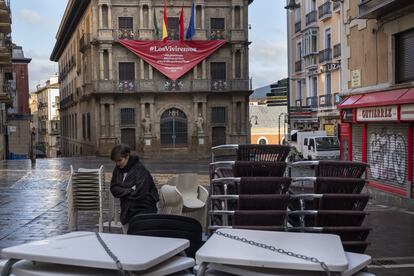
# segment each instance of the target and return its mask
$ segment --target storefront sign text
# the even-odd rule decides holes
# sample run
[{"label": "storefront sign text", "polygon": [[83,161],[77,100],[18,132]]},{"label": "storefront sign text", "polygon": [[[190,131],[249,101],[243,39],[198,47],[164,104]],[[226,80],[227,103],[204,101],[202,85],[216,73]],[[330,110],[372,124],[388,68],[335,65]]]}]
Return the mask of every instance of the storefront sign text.
[{"label": "storefront sign text", "polygon": [[377,121],[396,121],[398,117],[397,115],[398,109],[397,111],[397,106],[387,106],[383,107],[378,107],[362,108],[358,108],[357,111],[357,120],[362,122]]}]

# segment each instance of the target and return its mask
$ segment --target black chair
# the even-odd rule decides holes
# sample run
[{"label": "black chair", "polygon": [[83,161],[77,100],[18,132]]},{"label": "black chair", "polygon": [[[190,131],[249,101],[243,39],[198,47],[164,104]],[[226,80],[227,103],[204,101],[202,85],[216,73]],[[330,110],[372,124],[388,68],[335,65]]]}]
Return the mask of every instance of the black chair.
[{"label": "black chair", "polygon": [[186,239],[190,241],[190,247],[185,250],[186,256],[194,258],[196,252],[202,245],[202,226],[196,219],[189,217],[177,215],[155,214],[141,214],[133,217],[129,223],[128,234],[134,235],[153,236]]}]

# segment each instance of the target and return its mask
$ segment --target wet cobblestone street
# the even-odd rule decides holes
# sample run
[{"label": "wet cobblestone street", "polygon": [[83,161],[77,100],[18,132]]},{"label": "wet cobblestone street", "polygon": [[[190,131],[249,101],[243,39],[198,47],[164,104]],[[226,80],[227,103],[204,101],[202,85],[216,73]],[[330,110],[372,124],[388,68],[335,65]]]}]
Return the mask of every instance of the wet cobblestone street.
[{"label": "wet cobblestone street", "polygon": [[[113,163],[107,158],[90,157],[84,158],[38,159],[33,167],[30,160],[16,160],[0,162],[0,248],[3,248],[49,237],[68,232],[66,200],[66,187],[70,173],[70,164],[76,164],[74,168],[97,168],[103,164],[107,175],[106,182],[110,180],[109,176],[113,168]],[[369,271],[379,275],[414,275],[414,234],[412,234],[414,227],[414,212],[383,205],[379,202],[369,203],[367,210],[370,214],[366,219],[364,225],[374,228],[367,239],[371,243],[366,252],[374,258],[374,263],[370,267]],[[201,175],[201,184],[208,185],[208,160],[194,161],[171,160],[167,163],[162,160],[143,160],[143,162],[153,175],[159,185],[164,184],[173,174],[187,172],[194,172]],[[89,213],[79,216],[79,230],[97,231],[96,224],[98,220],[96,216]],[[310,171],[294,171],[292,175],[309,175]]]}]

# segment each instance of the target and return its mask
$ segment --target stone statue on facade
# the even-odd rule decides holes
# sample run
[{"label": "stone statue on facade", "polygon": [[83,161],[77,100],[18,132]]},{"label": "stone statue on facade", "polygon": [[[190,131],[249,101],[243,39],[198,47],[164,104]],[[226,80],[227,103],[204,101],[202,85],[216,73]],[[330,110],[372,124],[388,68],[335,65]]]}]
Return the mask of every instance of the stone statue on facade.
[{"label": "stone statue on facade", "polygon": [[148,114],[146,114],[145,118],[142,119],[142,125],[144,129],[144,135],[148,135],[151,134],[151,120]]},{"label": "stone statue on facade", "polygon": [[199,114],[195,121],[196,126],[197,130],[197,134],[203,134],[204,132],[203,130],[204,120],[201,114]]}]

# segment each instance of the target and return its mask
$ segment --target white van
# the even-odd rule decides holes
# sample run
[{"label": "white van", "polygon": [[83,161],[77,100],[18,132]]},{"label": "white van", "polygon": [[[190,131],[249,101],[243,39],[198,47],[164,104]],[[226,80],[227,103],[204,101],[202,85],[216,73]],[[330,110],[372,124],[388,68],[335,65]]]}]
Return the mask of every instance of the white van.
[{"label": "white van", "polygon": [[340,154],[339,141],[336,136],[327,136],[325,131],[306,131],[302,132],[298,132],[292,133],[291,137],[291,145],[295,147],[302,155],[304,159],[312,160],[335,159],[339,159]]}]

